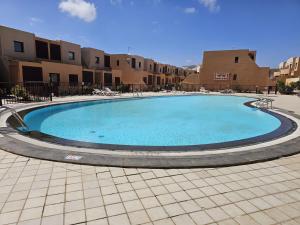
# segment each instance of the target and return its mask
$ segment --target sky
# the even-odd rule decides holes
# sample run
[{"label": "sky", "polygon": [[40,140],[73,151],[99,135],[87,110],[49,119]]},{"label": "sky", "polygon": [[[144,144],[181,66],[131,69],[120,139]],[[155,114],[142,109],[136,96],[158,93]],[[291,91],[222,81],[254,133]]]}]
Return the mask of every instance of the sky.
[{"label": "sky", "polygon": [[257,51],[257,63],[261,66],[277,67],[280,62],[294,56],[300,56],[300,31],[299,27],[300,15],[300,0],[0,0],[0,24],[11,27],[35,33],[37,36],[56,40],[61,39],[79,44],[83,47],[91,47],[101,49],[108,53],[129,53],[155,59],[163,63],[173,64],[179,66],[195,64],[201,64],[203,51],[212,50],[249,49]]}]

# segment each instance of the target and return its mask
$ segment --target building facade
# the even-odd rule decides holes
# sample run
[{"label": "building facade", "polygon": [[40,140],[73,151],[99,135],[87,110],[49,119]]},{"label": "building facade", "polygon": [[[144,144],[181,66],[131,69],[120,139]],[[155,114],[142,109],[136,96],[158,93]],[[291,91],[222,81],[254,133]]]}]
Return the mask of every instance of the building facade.
[{"label": "building facade", "polygon": [[252,91],[257,89],[262,90],[275,86],[274,81],[270,77],[270,69],[267,67],[259,67],[256,63],[256,52],[248,50],[224,50],[222,51],[205,51],[203,57],[203,61],[201,66],[200,73],[195,73],[187,77],[184,82],[188,84],[194,83],[212,90],[232,89],[239,90],[247,90]]},{"label": "building facade", "polygon": [[285,61],[280,63],[278,68],[277,70],[273,72],[273,75],[276,80],[280,80],[284,81],[287,85],[293,82],[297,82],[300,81],[300,67],[299,65],[300,61],[300,57],[292,57]]},{"label": "building facade", "polygon": [[[269,77],[270,73],[268,67],[260,67],[255,63],[256,55],[256,51],[242,50],[212,51],[204,52],[203,61],[200,72],[193,69],[183,68],[161,63],[151,59],[136,55],[122,54],[109,54],[97,49],[81,47],[80,45],[60,40],[53,40],[37,37],[32,33],[22,31],[2,26],[0,26],[0,82],[4,82],[13,84],[22,83],[47,83],[57,87],[63,87],[88,86],[95,85],[100,88],[107,87],[115,87],[122,84],[127,85],[131,85],[132,89],[153,90],[176,86],[177,87],[187,85],[192,86],[193,90],[197,90],[200,86],[204,86],[209,89],[216,90],[227,88],[238,89],[257,89],[275,85]],[[282,73],[288,76],[289,79],[299,78],[299,57],[289,60],[281,65]]]}]

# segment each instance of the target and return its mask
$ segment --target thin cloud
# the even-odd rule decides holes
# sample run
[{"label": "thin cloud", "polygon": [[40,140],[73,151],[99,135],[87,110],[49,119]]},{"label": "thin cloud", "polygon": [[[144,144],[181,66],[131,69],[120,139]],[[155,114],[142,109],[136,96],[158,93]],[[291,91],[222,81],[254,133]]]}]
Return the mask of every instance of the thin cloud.
[{"label": "thin cloud", "polygon": [[220,6],[217,1],[218,0],[199,0],[200,4],[202,4],[204,7],[209,8],[207,9],[211,12],[219,12],[220,10]]},{"label": "thin cloud", "polygon": [[192,7],[188,7],[190,8],[186,8],[184,9],[184,13],[189,14],[194,14],[196,12],[196,8]]},{"label": "thin cloud", "polygon": [[33,26],[38,23],[43,23],[43,20],[39,18],[35,17],[30,17],[29,19],[29,23],[32,27]]},{"label": "thin cloud", "polygon": [[78,17],[78,18],[83,20],[86,22],[91,22],[95,20],[97,15],[97,13],[95,5],[93,3],[83,0],[62,0],[59,4],[59,8],[61,12],[65,12],[69,14],[74,17]]},{"label": "thin cloud", "polygon": [[110,3],[113,5],[121,5],[123,1],[121,0],[110,0]]}]

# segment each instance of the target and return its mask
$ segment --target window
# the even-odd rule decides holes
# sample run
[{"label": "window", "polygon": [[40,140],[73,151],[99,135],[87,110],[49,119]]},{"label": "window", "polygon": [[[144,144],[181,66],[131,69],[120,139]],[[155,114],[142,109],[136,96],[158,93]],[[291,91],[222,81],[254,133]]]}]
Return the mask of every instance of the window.
[{"label": "window", "polygon": [[147,77],[143,77],[143,80],[146,85],[147,83]]},{"label": "window", "polygon": [[110,56],[109,55],[105,55],[104,58],[104,67],[109,68],[110,68]]},{"label": "window", "polygon": [[69,50],[68,55],[69,60],[75,60],[75,52],[70,51]]},{"label": "window", "polygon": [[36,40],[35,42],[36,52],[36,57],[42,59],[49,59],[48,48],[48,43],[43,41]]},{"label": "window", "polygon": [[96,55],[95,59],[96,59],[95,63],[98,64],[100,63],[100,57],[97,57]]},{"label": "window", "polygon": [[69,85],[72,86],[77,86],[78,84],[78,75],[74,74],[69,74]]},{"label": "window", "polygon": [[52,60],[56,60],[60,61],[61,59],[61,50],[60,45],[52,44],[50,44],[50,59]]},{"label": "window", "polygon": [[52,82],[53,86],[59,86],[60,78],[60,74],[54,73],[49,73],[49,80],[51,84]]},{"label": "window", "polygon": [[237,74],[234,74],[233,76],[233,80],[237,80]]},{"label": "window", "polygon": [[104,73],[104,86],[108,87],[106,86],[112,86],[113,85],[112,74],[110,73]]},{"label": "window", "polygon": [[132,66],[132,68],[136,68],[136,59],[134,58],[132,58],[131,68]]},{"label": "window", "polygon": [[139,68],[141,68],[141,62],[139,62]]},{"label": "window", "polygon": [[14,48],[15,52],[24,52],[24,43],[23,42],[15,41],[14,42]]},{"label": "window", "polygon": [[89,71],[83,71],[82,76],[82,81],[83,81],[85,85],[89,85],[93,84],[93,72]]},{"label": "window", "polygon": [[152,69],[152,64],[150,64],[150,72]]},{"label": "window", "polygon": [[158,75],[157,80],[157,85],[160,85],[161,83],[161,79]]},{"label": "window", "polygon": [[43,71],[41,67],[37,67],[23,66],[22,69],[23,77],[23,81],[24,83],[29,82],[42,82],[43,80]]},{"label": "window", "polygon": [[153,76],[152,75],[148,75],[148,85],[153,85]]},{"label": "window", "polygon": [[117,60],[117,66],[119,66],[119,60]]},{"label": "window", "polygon": [[115,85],[118,86],[121,84],[121,80],[120,77],[115,77]]},{"label": "window", "polygon": [[235,63],[238,63],[239,61],[239,57],[235,57]]}]

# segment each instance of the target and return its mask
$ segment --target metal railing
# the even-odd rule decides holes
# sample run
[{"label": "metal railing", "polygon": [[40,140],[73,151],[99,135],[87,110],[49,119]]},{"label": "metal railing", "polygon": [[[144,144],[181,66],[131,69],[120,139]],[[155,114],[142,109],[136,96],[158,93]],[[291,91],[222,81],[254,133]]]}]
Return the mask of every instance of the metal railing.
[{"label": "metal railing", "polygon": [[181,83],[171,84],[154,84],[150,85],[142,84],[108,84],[70,83],[62,83],[64,82],[56,83],[30,82],[20,83],[0,83],[0,104],[4,105],[16,103],[38,102],[45,101],[51,101],[53,96],[62,96],[85,95],[92,95],[94,89],[98,89],[102,90],[106,87],[110,88],[112,91],[116,91],[121,93],[125,93],[148,92],[146,91],[156,92],[164,90],[171,90],[191,92],[203,90],[204,89],[210,91],[218,91],[230,89],[238,93],[242,92],[247,93],[262,93],[269,92],[276,93],[276,87],[266,87],[251,85],[231,85],[209,84],[185,84]]}]

